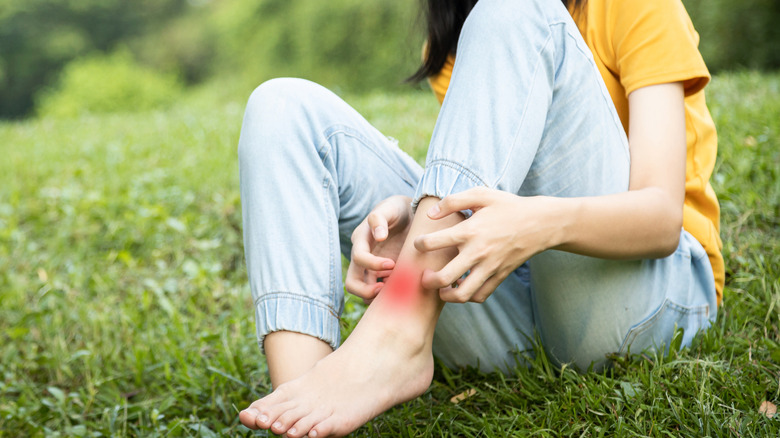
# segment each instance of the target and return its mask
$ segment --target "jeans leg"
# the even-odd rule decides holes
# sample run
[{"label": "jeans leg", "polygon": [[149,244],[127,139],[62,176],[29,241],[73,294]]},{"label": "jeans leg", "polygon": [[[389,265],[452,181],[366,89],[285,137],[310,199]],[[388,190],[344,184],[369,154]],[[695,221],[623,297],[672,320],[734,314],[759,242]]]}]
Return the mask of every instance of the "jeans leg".
[{"label": "jeans leg", "polygon": [[251,290],[255,306],[257,337],[262,349],[264,336],[273,331],[285,330],[303,333],[322,339],[335,348],[339,345],[339,317],[343,309],[343,289],[341,273],[341,251],[349,252],[351,232],[379,201],[396,194],[411,196],[421,172],[420,166],[334,94],[315,84],[301,79],[276,79],[264,83],[253,92],[247,105],[239,143],[239,159],[245,252]]},{"label": "jeans leg", "polygon": [[[464,24],[452,79],[431,140],[425,172],[416,192],[415,200],[427,195],[444,196],[476,186],[485,186],[524,195],[535,194],[579,196],[611,193],[626,190],[628,185],[628,150],[624,132],[587,47],[568,13],[560,3],[541,0],[516,1],[504,0],[482,0],[475,7]],[[536,324],[528,267],[524,265],[499,286],[484,304],[446,304],[437,327],[434,351],[449,366],[477,365],[486,372],[496,368],[506,371],[514,364],[513,350],[530,351]]]},{"label": "jeans leg", "polygon": [[[622,126],[588,48],[568,13],[561,3],[542,0],[483,0],[475,6],[463,26],[451,82],[433,134],[422,179],[417,189],[415,200],[427,195],[443,196],[477,186],[485,186],[520,194],[538,194],[557,195],[569,188],[569,196],[603,194],[626,190],[628,186],[628,147]],[[554,180],[538,181],[534,174],[548,167],[556,167]]]},{"label": "jeans leg", "polygon": [[508,374],[518,363],[525,364],[524,356],[517,356],[518,352],[528,356],[533,356],[534,319],[528,269],[526,264],[507,277],[484,303],[465,303],[461,304],[447,303],[441,313],[434,336],[433,354],[449,368],[458,368],[468,366],[478,368],[484,372],[501,371]]},{"label": "jeans leg", "polygon": [[[486,186],[526,196],[539,195],[566,197],[603,195],[627,190],[630,164],[626,136],[591,54],[565,8],[558,2],[539,0],[481,0],[463,25],[453,76],[431,142],[425,171],[416,191],[415,201],[429,194],[441,197],[477,186]],[[619,351],[631,328],[659,310],[675,286],[660,274],[678,266],[671,261],[610,261],[549,250],[529,260],[531,285],[530,289],[505,282],[483,306],[447,304],[442,314],[436,339],[449,340],[434,349],[452,365],[472,365],[478,362],[482,369],[504,368],[509,361],[507,349],[528,350],[531,326],[538,331],[547,351],[556,363],[572,362],[581,368],[604,363],[605,354]],[[455,336],[463,326],[472,331],[471,336]],[[652,343],[666,342],[660,334]],[[693,301],[701,301],[705,294],[700,292]]]},{"label": "jeans leg", "polygon": [[580,369],[586,369],[591,365],[598,369],[608,364],[607,355],[612,353],[639,352],[645,350],[666,352],[676,329],[681,327],[684,331],[682,346],[688,346],[696,333],[710,326],[715,319],[717,310],[714,283],[711,267],[701,244],[686,231],[682,231],[677,251],[665,258],[630,261],[604,260],[555,251],[547,251],[536,256],[530,261],[534,312],[540,337],[550,358],[557,363],[572,363]]}]

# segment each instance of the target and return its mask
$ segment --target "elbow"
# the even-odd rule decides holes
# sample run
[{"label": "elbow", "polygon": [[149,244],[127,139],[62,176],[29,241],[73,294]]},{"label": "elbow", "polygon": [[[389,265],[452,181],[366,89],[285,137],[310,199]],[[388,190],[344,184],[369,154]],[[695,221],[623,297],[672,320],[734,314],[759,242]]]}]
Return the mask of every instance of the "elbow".
[{"label": "elbow", "polygon": [[675,252],[679,245],[680,235],[680,228],[676,228],[676,232],[672,233],[670,232],[665,234],[660,243],[658,249],[657,258],[663,258],[667,257],[671,255]]},{"label": "elbow", "polygon": [[678,248],[683,224],[683,217],[681,208],[666,214],[661,222],[663,225],[659,230],[658,240],[656,257],[661,258],[667,257],[674,253]]},{"label": "elbow", "polygon": [[648,197],[645,205],[649,227],[647,237],[649,237],[646,248],[650,258],[665,258],[674,253],[678,248],[683,224],[683,213],[684,193],[679,193],[679,197],[657,188],[647,188]]}]

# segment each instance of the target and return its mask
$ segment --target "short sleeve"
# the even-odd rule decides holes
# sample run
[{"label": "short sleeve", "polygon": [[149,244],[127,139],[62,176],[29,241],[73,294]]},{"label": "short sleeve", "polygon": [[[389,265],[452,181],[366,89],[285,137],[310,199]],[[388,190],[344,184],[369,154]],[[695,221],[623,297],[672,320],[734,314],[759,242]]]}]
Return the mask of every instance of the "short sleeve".
[{"label": "short sleeve", "polygon": [[632,91],[646,86],[672,82],[683,82],[686,95],[691,95],[701,90],[711,79],[698,47],[699,36],[695,30],[688,14],[680,0],[613,0],[609,15],[612,21],[610,28],[614,30],[611,38],[616,58],[617,72],[627,97]]}]

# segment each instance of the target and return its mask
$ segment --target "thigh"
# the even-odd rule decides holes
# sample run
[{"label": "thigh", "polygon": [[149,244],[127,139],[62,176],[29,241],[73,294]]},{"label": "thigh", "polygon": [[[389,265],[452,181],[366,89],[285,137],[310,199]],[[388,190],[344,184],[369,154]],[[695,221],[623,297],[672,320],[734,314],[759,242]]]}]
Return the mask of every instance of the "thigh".
[{"label": "thigh", "polygon": [[677,251],[667,258],[632,261],[604,260],[556,251],[548,251],[536,256],[530,261],[533,308],[536,326],[545,349],[555,363],[571,363],[584,370],[593,364],[597,369],[608,363],[607,356],[613,353],[636,352],[667,348],[676,328],[684,329],[683,345],[687,345],[698,331],[709,326],[715,317],[716,307],[714,283],[708,259],[701,245],[688,233],[683,230]]}]

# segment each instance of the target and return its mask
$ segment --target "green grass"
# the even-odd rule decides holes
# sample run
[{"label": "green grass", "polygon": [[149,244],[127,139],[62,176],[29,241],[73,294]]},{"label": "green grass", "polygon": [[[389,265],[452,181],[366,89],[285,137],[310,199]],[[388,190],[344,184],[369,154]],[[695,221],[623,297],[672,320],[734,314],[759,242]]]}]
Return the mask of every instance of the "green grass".
[{"label": "green grass", "polygon": [[[236,155],[243,105],[212,89],[169,111],[0,124],[0,436],[183,436],[252,435],[237,422],[237,411],[270,389],[264,362],[255,341],[252,307],[243,261]],[[541,353],[529,369],[519,369],[513,377],[467,371],[451,372],[438,367],[431,389],[419,398],[389,411],[357,431],[356,435],[429,436],[778,436],[780,417],[768,419],[758,411],[762,400],[780,404],[780,218],[780,76],[745,73],[715,77],[707,95],[720,135],[720,156],[714,182],[721,200],[724,248],[728,268],[725,301],[715,326],[690,346],[665,358],[640,356],[619,360],[611,372],[578,374],[569,369],[555,370]],[[428,93],[375,94],[348,99],[373,122],[421,161],[438,106]],[[351,328],[362,307],[350,299],[344,325]],[[474,395],[456,404],[449,399],[472,388]]]}]

